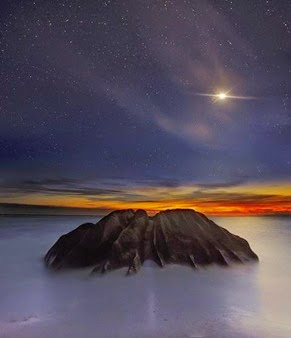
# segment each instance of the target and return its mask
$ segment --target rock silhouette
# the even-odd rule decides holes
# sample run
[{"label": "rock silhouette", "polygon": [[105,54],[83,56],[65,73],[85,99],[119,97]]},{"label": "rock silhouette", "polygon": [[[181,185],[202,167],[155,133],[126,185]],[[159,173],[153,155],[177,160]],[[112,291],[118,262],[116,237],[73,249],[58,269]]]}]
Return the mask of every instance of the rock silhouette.
[{"label": "rock silhouette", "polygon": [[124,267],[128,267],[128,274],[137,272],[145,260],[152,260],[162,267],[167,264],[174,263],[178,264],[189,265],[195,268],[213,263],[226,266],[234,262],[241,263],[258,260],[257,256],[251,249],[247,241],[219,226],[207,218],[204,214],[188,209],[179,209],[163,211],[151,217],[143,210],[136,210],[129,209],[114,211],[100,220],[97,224],[89,223],[82,224],[74,230],[62,236],[58,240],[47,253],[44,259],[47,267],[57,270],[67,268],[94,267],[93,272],[103,272]]}]

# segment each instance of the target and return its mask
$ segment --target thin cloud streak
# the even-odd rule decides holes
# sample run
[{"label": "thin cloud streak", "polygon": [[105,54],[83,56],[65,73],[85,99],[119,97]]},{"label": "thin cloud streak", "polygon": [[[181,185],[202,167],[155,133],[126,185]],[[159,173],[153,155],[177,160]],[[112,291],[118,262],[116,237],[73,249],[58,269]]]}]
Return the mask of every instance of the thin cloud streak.
[{"label": "thin cloud streak", "polygon": [[113,180],[109,181],[89,182],[69,179],[57,180],[46,179],[41,181],[24,181],[17,184],[5,183],[1,185],[0,202],[54,206],[85,208],[113,209],[130,208],[144,208],[152,212],[172,208],[191,208],[211,214],[250,214],[279,213],[291,212],[291,183],[282,182],[271,185],[250,183],[246,183],[244,179],[225,183],[199,184],[180,182],[170,186],[167,181],[141,181],[129,184],[125,181],[119,180],[119,189],[113,188],[117,182]]}]

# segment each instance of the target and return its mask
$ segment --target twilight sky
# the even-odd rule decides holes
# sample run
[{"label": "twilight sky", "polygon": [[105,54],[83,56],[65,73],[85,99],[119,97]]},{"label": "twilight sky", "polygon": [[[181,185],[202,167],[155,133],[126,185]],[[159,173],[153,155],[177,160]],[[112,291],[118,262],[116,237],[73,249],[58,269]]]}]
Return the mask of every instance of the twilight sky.
[{"label": "twilight sky", "polygon": [[[93,207],[104,209],[138,207],[154,210],[176,207],[190,207],[209,213],[226,214],[291,212],[291,2],[287,0],[184,0],[168,0],[42,1],[0,1],[0,14],[0,202],[58,206]],[[219,101],[198,93],[215,94],[229,91],[229,95],[250,97],[246,99],[227,98]]]}]

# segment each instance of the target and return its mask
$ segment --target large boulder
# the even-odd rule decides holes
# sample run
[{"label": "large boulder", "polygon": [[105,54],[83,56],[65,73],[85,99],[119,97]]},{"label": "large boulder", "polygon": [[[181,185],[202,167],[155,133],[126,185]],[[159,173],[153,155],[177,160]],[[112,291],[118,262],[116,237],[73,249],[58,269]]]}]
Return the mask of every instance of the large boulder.
[{"label": "large boulder", "polygon": [[128,267],[128,273],[137,272],[145,260],[152,260],[162,267],[166,264],[174,263],[193,266],[193,268],[214,263],[221,265],[228,265],[233,262],[241,263],[258,260],[257,256],[251,249],[247,241],[219,226],[202,214],[189,209],[179,209],[163,211],[150,218],[144,210],[128,210],[115,211],[101,219],[97,224],[85,223],[74,230],[62,236],[58,240],[47,253],[44,259],[47,266],[53,269],[75,268],[92,266],[95,272],[102,272],[123,267]]}]

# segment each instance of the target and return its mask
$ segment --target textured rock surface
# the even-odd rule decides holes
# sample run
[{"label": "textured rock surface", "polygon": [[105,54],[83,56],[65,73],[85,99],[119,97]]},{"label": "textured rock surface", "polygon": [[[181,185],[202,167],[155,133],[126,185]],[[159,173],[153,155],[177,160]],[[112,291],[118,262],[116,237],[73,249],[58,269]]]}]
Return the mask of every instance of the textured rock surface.
[{"label": "textured rock surface", "polygon": [[196,268],[200,265],[207,265],[213,263],[221,265],[228,265],[233,262],[245,262],[258,259],[257,255],[253,252],[246,240],[229,232],[216,224],[201,213],[186,209],[179,209],[163,211],[150,218],[144,210],[135,210],[127,209],[113,212],[101,219],[97,224],[85,223],[74,230],[62,236],[58,240],[48,252],[45,257],[45,262],[48,267],[55,269],[73,268],[90,266],[94,267],[94,272],[104,272],[122,267],[128,267],[128,273],[137,272],[145,260],[152,260],[161,266],[172,263],[184,264]]}]

